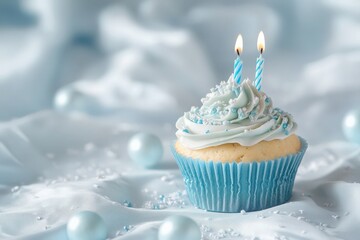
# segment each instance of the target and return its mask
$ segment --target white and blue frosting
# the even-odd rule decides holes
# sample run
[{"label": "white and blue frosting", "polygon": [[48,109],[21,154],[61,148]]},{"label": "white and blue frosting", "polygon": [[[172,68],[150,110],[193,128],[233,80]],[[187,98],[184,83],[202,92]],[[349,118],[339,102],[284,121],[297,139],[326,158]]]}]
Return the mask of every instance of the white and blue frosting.
[{"label": "white and blue frosting", "polygon": [[201,99],[203,105],[200,107],[192,107],[190,111],[183,114],[185,115],[178,119],[176,126],[178,130],[176,134],[180,142],[186,147],[192,149],[199,149],[229,143],[238,143],[244,146],[250,146],[264,140],[268,141],[276,139],[283,139],[295,132],[297,125],[293,120],[292,116],[278,108],[273,108],[271,99],[263,92],[257,90],[249,79],[244,80],[241,84],[236,84],[233,79],[232,75],[227,82],[223,81],[209,92],[205,98]]}]

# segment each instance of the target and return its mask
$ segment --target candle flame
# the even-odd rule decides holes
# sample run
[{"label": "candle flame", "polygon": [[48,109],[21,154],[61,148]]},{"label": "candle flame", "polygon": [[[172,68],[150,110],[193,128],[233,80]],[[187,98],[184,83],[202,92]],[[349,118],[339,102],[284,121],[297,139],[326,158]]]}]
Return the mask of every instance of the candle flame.
[{"label": "candle flame", "polygon": [[242,53],[243,49],[243,39],[241,34],[239,34],[236,41],[235,46],[235,51],[239,56]]},{"label": "candle flame", "polygon": [[259,36],[258,34],[257,44],[257,48],[261,55],[265,50],[265,39],[263,31],[260,31]]}]

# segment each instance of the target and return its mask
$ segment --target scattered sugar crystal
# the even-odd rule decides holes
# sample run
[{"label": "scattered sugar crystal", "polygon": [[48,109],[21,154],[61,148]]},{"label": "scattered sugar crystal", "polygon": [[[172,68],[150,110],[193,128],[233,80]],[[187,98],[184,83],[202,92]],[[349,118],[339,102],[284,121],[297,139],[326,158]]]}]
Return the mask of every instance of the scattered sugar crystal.
[{"label": "scattered sugar crystal", "polygon": [[233,237],[239,237],[241,234],[238,232],[234,231],[229,234]]},{"label": "scattered sugar crystal", "polygon": [[206,227],[201,227],[202,237],[201,239],[205,240],[209,240],[228,239],[240,239],[238,238],[242,235],[240,233],[235,231],[231,228],[225,229],[220,229],[217,231],[212,231],[210,228]]},{"label": "scattered sugar crystal", "polygon": [[200,230],[203,232],[210,232],[211,230],[211,228],[209,226],[205,225],[201,225]]},{"label": "scattered sugar crystal", "polygon": [[300,221],[306,220],[305,219],[305,217],[301,216],[296,219]]},{"label": "scattered sugar crystal", "polygon": [[219,238],[225,238],[226,237],[226,233],[224,229],[220,229],[218,232],[218,234],[217,234]]},{"label": "scattered sugar crystal", "polygon": [[294,212],[292,212],[287,215],[291,216],[295,216],[297,214]]},{"label": "scattered sugar crystal", "polygon": [[320,223],[321,226],[325,228],[329,227],[328,226],[328,224],[324,223]]},{"label": "scattered sugar crystal", "polygon": [[161,181],[165,182],[169,182],[174,180],[175,176],[173,175],[166,175],[161,177]]},{"label": "scattered sugar crystal", "polygon": [[168,195],[163,194],[152,196],[153,200],[145,202],[144,207],[144,208],[151,209],[156,209],[154,210],[162,209],[170,207],[178,208],[182,208],[187,205],[186,200],[186,192],[184,191],[178,191],[173,193],[167,194]]},{"label": "scattered sugar crystal", "polygon": [[123,228],[124,231],[127,232],[134,228],[134,226],[132,225],[125,225]]},{"label": "scattered sugar crystal", "polygon": [[211,233],[208,235],[210,239],[218,239],[217,235],[215,234],[217,233]]}]

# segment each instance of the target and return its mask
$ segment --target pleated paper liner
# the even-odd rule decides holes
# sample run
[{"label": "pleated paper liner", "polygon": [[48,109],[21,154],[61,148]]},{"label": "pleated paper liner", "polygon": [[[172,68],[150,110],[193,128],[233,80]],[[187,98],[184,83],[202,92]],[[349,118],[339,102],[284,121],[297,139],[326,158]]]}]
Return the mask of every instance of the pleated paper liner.
[{"label": "pleated paper liner", "polygon": [[291,198],[296,173],[308,145],[306,141],[300,137],[301,144],[301,148],[298,153],[279,158],[273,160],[248,163],[239,163],[233,162],[229,163],[225,163],[213,161],[205,161],[186,157],[176,152],[174,145],[172,145],[171,149],[182,174],[190,201],[196,207],[210,211],[219,212],[227,212],[254,211],[261,210],[285,203]]}]

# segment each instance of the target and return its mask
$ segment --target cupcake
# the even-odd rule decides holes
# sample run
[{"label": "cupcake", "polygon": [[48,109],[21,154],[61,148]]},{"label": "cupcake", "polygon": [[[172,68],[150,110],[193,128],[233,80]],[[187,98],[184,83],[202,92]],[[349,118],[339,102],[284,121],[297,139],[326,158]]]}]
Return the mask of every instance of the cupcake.
[{"label": "cupcake", "polygon": [[258,91],[251,80],[247,79],[238,84],[231,75],[227,82],[223,81],[201,100],[202,107],[193,107],[176,121],[177,133],[176,131],[177,140],[172,146],[172,151],[182,174],[190,201],[196,207],[210,211],[221,212],[227,212],[254,211],[269,208],[286,202],[291,198],[294,181],[297,170],[307,147],[306,141],[295,134],[297,125],[291,115],[278,108],[274,108],[271,100],[263,91]]}]

